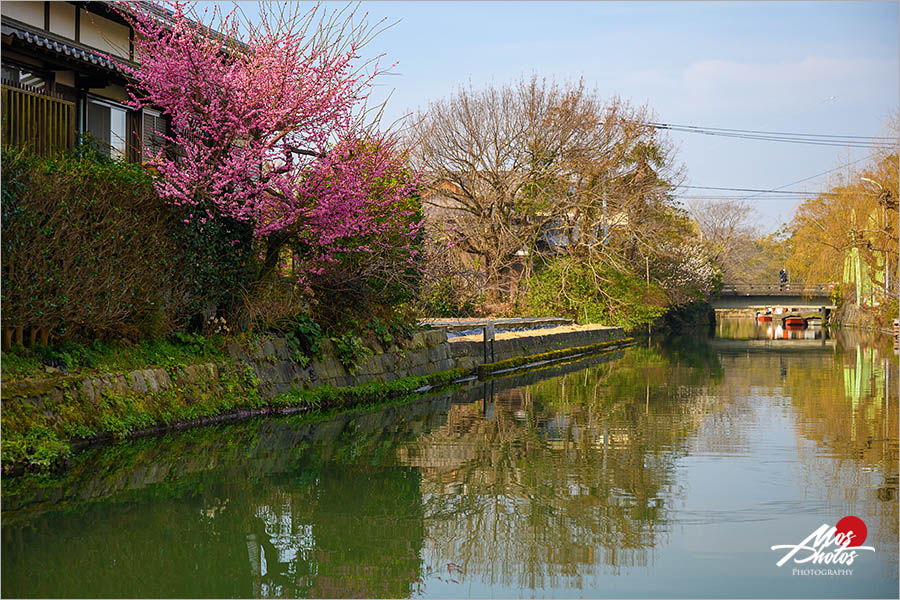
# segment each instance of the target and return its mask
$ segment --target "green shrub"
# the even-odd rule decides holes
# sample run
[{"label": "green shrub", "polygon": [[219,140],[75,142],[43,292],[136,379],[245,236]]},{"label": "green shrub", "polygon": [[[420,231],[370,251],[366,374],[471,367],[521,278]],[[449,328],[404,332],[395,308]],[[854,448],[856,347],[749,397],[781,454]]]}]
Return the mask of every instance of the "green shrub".
[{"label": "green shrub", "polygon": [[375,317],[368,322],[366,329],[369,335],[376,341],[380,343],[386,348],[403,340],[409,340],[419,329],[418,320],[415,314],[407,311],[400,311],[396,310],[386,317]]},{"label": "green shrub", "polygon": [[194,329],[198,329],[204,325],[197,316],[211,308],[229,316],[235,313],[242,300],[242,292],[253,289],[258,267],[254,254],[253,229],[251,224],[220,216],[215,216],[214,208],[202,205],[167,208],[173,213],[171,236],[179,249],[176,258],[185,314],[193,318]]},{"label": "green shrub", "polygon": [[610,267],[595,270],[568,257],[551,260],[540,268],[528,282],[528,292],[523,303],[526,310],[536,316],[569,316],[581,323],[597,323],[620,326],[627,329],[650,322],[666,312],[665,293],[655,284],[648,287],[645,281],[630,273],[618,271]]},{"label": "green shrub", "polygon": [[3,151],[2,216],[2,285],[3,327],[39,327],[52,332],[56,339],[134,338],[164,334],[177,326],[180,292],[177,279],[176,246],[170,234],[173,223],[172,213],[154,191],[150,176],[138,165],[115,162],[85,147],[64,157],[40,158],[18,151]]},{"label": "green shrub", "polygon": [[304,314],[295,319],[284,329],[283,333],[288,347],[292,350],[291,359],[305,367],[311,358],[321,358],[323,333],[320,326],[309,317]]},{"label": "green shrub", "polygon": [[0,443],[3,464],[25,464],[37,469],[47,469],[60,463],[71,455],[71,446],[65,441],[61,440],[49,427],[38,426],[30,429],[23,435],[18,434],[4,435]]},{"label": "green shrub", "polygon": [[363,340],[356,332],[349,331],[330,339],[334,343],[336,356],[341,364],[352,374],[355,374],[358,364],[365,358],[373,354],[373,351],[364,344]]}]

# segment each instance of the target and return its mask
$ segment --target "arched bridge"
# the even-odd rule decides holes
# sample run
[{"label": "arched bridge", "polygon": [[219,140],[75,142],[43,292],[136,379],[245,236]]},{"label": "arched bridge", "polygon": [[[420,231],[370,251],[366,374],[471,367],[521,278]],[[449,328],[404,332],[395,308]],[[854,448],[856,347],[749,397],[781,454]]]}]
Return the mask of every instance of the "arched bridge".
[{"label": "arched bridge", "polygon": [[832,299],[833,284],[763,283],[725,283],[719,297],[710,301],[714,309],[760,309],[776,307],[817,310],[824,308],[831,309],[836,308]]}]

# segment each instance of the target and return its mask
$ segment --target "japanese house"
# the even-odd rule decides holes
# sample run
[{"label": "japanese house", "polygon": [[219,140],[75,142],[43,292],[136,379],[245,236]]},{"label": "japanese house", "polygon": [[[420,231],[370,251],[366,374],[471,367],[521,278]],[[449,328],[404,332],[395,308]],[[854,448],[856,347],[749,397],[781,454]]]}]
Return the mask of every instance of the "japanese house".
[{"label": "japanese house", "polygon": [[122,68],[135,65],[133,31],[125,20],[104,2],[47,2],[4,1],[0,6],[2,17],[2,145],[30,145],[39,155],[72,148],[79,134],[89,134],[103,153],[115,158],[138,162],[156,154],[162,141],[158,133],[164,131],[165,123],[159,112],[146,109],[135,112],[127,106],[126,71]]}]

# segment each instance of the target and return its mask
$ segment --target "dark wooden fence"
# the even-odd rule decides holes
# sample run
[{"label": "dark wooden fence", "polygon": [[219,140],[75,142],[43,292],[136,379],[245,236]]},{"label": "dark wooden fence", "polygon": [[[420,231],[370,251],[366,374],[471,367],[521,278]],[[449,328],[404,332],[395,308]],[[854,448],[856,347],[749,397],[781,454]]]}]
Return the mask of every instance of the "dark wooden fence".
[{"label": "dark wooden fence", "polygon": [[74,147],[75,139],[75,105],[71,102],[4,81],[2,85],[2,147],[17,146],[29,146],[37,155],[46,156],[55,152],[68,150]]}]

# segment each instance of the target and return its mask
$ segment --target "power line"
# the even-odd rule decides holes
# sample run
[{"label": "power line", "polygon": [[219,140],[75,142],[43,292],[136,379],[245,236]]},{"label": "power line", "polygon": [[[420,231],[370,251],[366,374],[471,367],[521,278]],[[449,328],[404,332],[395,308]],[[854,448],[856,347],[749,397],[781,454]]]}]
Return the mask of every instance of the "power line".
[{"label": "power line", "polygon": [[[785,190],[785,188],[817,178],[851,166],[872,158],[875,154],[870,154],[853,161],[808,177],[803,178],[787,184],[765,190],[757,190],[752,194],[748,196],[697,196],[695,198],[737,200],[746,200],[758,197],[764,194],[784,194],[785,197],[797,195],[825,195],[832,194],[832,192],[812,192]],[[698,189],[705,189],[721,191],[751,191],[745,188],[722,188],[707,186],[694,186],[682,185],[681,188]],[[690,196],[684,195],[678,197],[687,198]]]},{"label": "power line", "polygon": [[755,192],[760,194],[777,192],[781,194],[802,195],[809,195],[815,192],[799,191],[790,191],[788,190],[780,191],[769,189],[739,188],[733,187],[698,186],[683,185],[680,188],[691,189],[697,189],[721,191],[750,192]]},{"label": "power line", "polygon": [[[728,201],[739,201],[748,200],[748,198],[740,196],[694,195],[676,195],[675,197],[682,200],[705,200]],[[755,201],[768,201],[772,200],[785,201],[794,201],[804,199],[800,196],[764,196],[753,199]]]},{"label": "power line", "polygon": [[656,122],[649,122],[648,124],[655,127],[673,127],[714,131],[774,135],[781,136],[804,137],[844,138],[875,140],[898,140],[893,136],[857,136],[830,134],[795,133],[751,130],[725,128],[707,127],[688,125],[679,125]]},{"label": "power line", "polygon": [[762,141],[767,141],[831,147],[878,149],[897,142],[896,138],[873,136],[847,136],[824,134],[802,134],[771,132],[759,132],[752,130],[725,129],[651,122],[647,124],[656,129],[677,132]]},{"label": "power line", "polygon": [[680,132],[693,133],[717,137],[721,137],[759,141],[766,141],[826,147],[851,148],[874,149],[884,147],[886,142],[861,142],[818,139],[816,140],[801,138],[731,134],[690,130],[684,130],[669,128],[659,128],[675,132]]},{"label": "power line", "polygon": [[[814,179],[851,166],[872,158],[875,154],[870,154],[854,161],[828,170],[818,174],[795,181],[772,189],[771,191],[778,191],[788,187]],[[754,197],[759,194],[746,197],[749,198]]]}]

